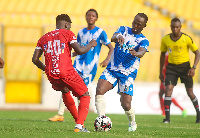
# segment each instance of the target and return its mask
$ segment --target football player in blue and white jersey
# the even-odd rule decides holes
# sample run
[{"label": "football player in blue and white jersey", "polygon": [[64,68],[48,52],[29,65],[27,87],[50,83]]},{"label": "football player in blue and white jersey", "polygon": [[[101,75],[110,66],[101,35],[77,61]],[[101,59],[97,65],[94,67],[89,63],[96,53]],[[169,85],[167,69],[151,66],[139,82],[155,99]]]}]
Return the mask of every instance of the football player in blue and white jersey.
[{"label": "football player in blue and white jersey", "polygon": [[[84,28],[79,31],[77,37],[77,41],[81,46],[85,46],[93,39],[95,39],[97,43],[97,46],[93,48],[92,48],[86,53],[82,55],[78,55],[74,52],[73,54],[72,52],[72,56],[76,56],[76,57],[74,61],[74,67],[78,73],[82,78],[84,82],[87,86],[92,83],[92,82],[95,77],[97,70],[97,69],[99,62],[99,56],[101,49],[102,44],[108,47],[109,49],[109,51],[104,61],[101,63],[100,64],[101,67],[106,67],[108,64],[113,51],[113,46],[112,46],[110,41],[107,36],[106,32],[102,29],[96,26],[95,27],[95,22],[96,22],[98,18],[98,14],[96,10],[94,9],[89,9],[86,13],[86,19],[88,26]],[[64,112],[65,106],[63,102],[62,95],[61,97],[59,107],[58,114],[51,118],[49,118],[49,121],[54,121],[52,122],[59,121],[64,121]],[[95,103],[90,103],[90,105],[93,104]]]},{"label": "football player in blue and white jersey", "polygon": [[106,92],[114,88],[118,83],[118,92],[121,96],[120,101],[123,108],[127,117],[129,122],[129,126],[128,131],[135,131],[137,127],[135,120],[135,114],[133,108],[131,108],[131,104],[133,93],[133,84],[138,72],[140,60],[148,50],[149,42],[147,38],[141,33],[146,26],[148,19],[147,15],[143,13],[138,13],[135,17],[132,23],[132,28],[125,26],[120,26],[116,32],[112,35],[111,41],[116,43],[115,46],[114,51],[112,55],[109,63],[107,67],[99,78],[96,90],[95,103],[97,110],[98,116],[104,116],[105,114],[106,103],[104,95]]},{"label": "football player in blue and white jersey", "polygon": [[107,46],[109,49],[108,55],[107,56],[105,60],[101,63],[99,64],[103,67],[107,66],[108,63],[110,59],[111,55],[113,51],[113,48],[110,41],[107,36],[106,32],[102,29],[96,26],[95,25],[96,20],[97,22],[98,15],[96,11],[97,10],[91,9],[87,12],[86,13],[86,18],[88,25],[88,27],[82,29],[78,32],[77,39],[78,43],[82,46],[86,46],[92,39],[96,40],[97,44],[97,46],[93,48],[92,48],[86,53],[82,55],[77,55],[74,62],[74,67],[83,79],[86,85],[87,85],[92,82],[96,74],[99,61],[99,56],[101,49],[102,44]]}]

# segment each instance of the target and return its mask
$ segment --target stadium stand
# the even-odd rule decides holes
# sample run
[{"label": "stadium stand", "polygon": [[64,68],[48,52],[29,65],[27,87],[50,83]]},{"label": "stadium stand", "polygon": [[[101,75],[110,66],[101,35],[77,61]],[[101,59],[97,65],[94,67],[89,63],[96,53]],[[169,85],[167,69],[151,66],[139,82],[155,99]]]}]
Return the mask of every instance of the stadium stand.
[{"label": "stadium stand", "polygon": [[[23,84],[19,82],[25,81],[29,82],[29,86],[33,86],[37,85],[39,87],[30,92],[35,99],[31,102],[40,102],[41,97],[39,97],[41,82],[41,72],[32,64],[31,59],[37,41],[44,33],[54,29],[55,27],[55,19],[58,14],[67,13],[73,21],[71,30],[77,35],[78,30],[86,26],[85,13],[88,9],[93,8],[97,10],[99,14],[99,18],[96,25],[104,29],[110,38],[119,26],[123,25],[130,26],[135,15],[139,12],[143,12],[147,14],[149,18],[148,24],[144,31],[144,35],[149,39],[150,43],[149,51],[141,61],[140,70],[138,76],[137,81],[159,81],[158,76],[159,69],[160,43],[162,36],[170,32],[169,28],[170,20],[170,15],[175,15],[182,18],[187,21],[191,21],[193,26],[197,29],[200,29],[200,15],[199,17],[200,9],[199,10],[200,0],[190,0],[190,2],[183,0],[128,0],[124,1],[120,0],[43,0],[1,0],[0,3],[1,6],[0,11],[0,21],[1,55],[3,55],[6,63],[4,71],[5,75],[5,79],[7,84],[5,87],[8,98],[10,96],[12,89],[12,85],[16,87],[15,81],[20,88]],[[192,37],[197,44],[200,44],[200,37],[189,31],[186,32],[192,36]],[[100,56],[100,63],[103,59],[102,53],[107,52],[107,48],[102,47],[102,52]],[[99,68],[98,72],[95,79],[97,80],[104,68]],[[12,64],[14,60],[21,61],[21,64]],[[17,102],[12,99],[7,98],[7,102]],[[199,76],[195,75],[195,82],[199,81]],[[23,103],[24,96],[18,97]],[[183,29],[186,29],[186,24],[183,24]],[[164,14],[167,10],[167,16]],[[26,91],[28,87],[23,90]]]},{"label": "stadium stand", "polygon": [[200,28],[200,17],[199,15],[200,11],[199,7],[200,5],[200,1],[198,0],[189,0],[191,1],[185,0],[161,0],[163,1],[155,0],[145,0],[143,1],[152,7],[161,11],[161,13],[166,14],[171,17],[177,16],[177,17],[181,18],[184,22],[188,23],[189,28],[190,27],[194,27],[194,28],[199,30]]}]

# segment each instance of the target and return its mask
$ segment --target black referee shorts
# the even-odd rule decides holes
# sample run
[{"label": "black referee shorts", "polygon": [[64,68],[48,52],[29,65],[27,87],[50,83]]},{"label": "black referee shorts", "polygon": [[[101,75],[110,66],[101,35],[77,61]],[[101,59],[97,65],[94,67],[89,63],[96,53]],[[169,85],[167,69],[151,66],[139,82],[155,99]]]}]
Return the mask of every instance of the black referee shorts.
[{"label": "black referee shorts", "polygon": [[177,65],[169,63],[168,64],[166,68],[166,75],[165,82],[165,86],[170,85],[170,84],[176,86],[179,76],[182,84],[183,83],[184,83],[186,88],[192,88],[193,86],[193,78],[188,76],[187,74],[188,74],[189,69],[191,69],[190,64],[189,62],[185,62],[185,63]]}]

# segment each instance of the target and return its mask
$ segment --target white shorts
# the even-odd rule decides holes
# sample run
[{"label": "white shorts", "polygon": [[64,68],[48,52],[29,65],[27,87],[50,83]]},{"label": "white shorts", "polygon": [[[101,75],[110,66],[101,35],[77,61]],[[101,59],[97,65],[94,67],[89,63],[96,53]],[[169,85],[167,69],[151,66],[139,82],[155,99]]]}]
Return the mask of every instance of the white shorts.
[{"label": "white shorts", "polygon": [[105,69],[103,73],[102,74],[99,79],[103,79],[106,80],[112,84],[113,84],[113,88],[114,87],[118,84],[118,93],[122,92],[127,94],[133,96],[133,85],[136,75],[133,73],[132,73],[127,76],[119,72],[111,70]]}]

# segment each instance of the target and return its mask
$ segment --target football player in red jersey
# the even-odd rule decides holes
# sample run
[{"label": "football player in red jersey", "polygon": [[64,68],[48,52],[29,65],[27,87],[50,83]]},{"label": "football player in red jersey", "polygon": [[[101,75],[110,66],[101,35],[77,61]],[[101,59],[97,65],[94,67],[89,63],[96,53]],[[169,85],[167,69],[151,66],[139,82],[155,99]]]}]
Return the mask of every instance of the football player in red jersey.
[{"label": "football player in red jersey", "polygon": [[[71,21],[70,17],[66,14],[61,14],[56,17],[56,29],[43,35],[38,41],[35,51],[32,58],[32,62],[39,68],[45,72],[53,88],[54,89],[62,92],[63,100],[66,106],[72,115],[75,120],[76,124],[74,131],[77,132],[89,132],[87,129],[83,127],[84,122],[88,114],[90,100],[90,96],[87,87],[80,76],[78,74],[73,67],[71,57],[71,53],[72,47],[77,54],[83,54],[90,50],[93,47],[97,45],[96,40],[91,40],[89,44],[83,47],[78,44],[76,37],[72,31],[70,31],[71,25]],[[79,106],[77,111],[74,101],[70,93],[72,90],[73,95],[79,98],[80,100]],[[39,59],[43,52],[45,57],[45,66]]]}]

